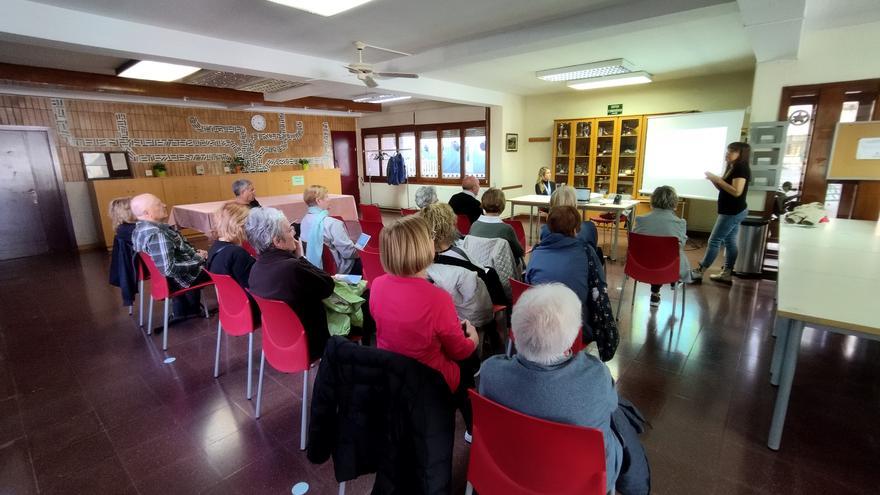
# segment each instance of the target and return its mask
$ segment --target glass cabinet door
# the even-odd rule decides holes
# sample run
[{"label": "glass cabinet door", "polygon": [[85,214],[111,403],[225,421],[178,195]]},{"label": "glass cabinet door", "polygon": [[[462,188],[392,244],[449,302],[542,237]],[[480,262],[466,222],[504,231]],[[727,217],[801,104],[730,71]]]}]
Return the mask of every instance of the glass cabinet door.
[{"label": "glass cabinet door", "polygon": [[635,188],[637,168],[640,156],[641,118],[621,118],[620,123],[620,135],[617,152],[618,158],[616,184],[616,193],[634,196],[637,192]]},{"label": "glass cabinet door", "polygon": [[558,184],[568,184],[571,171],[569,170],[572,136],[572,122],[557,122],[554,137],[555,146],[554,153],[555,159],[554,168],[555,182]]},{"label": "glass cabinet door", "polygon": [[612,174],[615,173],[614,161],[615,157],[615,119],[599,119],[596,124],[597,132],[595,150],[596,155],[593,191],[604,194],[611,192],[612,182]]},{"label": "glass cabinet door", "polygon": [[574,179],[573,183],[574,187],[589,187],[590,164],[590,160],[592,153],[593,125],[593,121],[578,121],[575,126],[574,165],[573,175]]}]

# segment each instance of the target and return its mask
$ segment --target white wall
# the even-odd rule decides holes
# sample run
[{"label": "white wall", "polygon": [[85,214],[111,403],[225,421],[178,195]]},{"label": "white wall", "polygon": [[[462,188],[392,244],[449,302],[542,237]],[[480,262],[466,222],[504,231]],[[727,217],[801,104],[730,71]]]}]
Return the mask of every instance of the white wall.
[{"label": "white wall", "polygon": [[778,61],[759,63],[756,68],[752,100],[752,121],[769,121],[776,120],[781,99],[781,91],[783,87],[875,78],[880,77],[880,21],[852,26],[816,30],[804,29],[798,59],[791,61]]},{"label": "white wall", "polygon": [[99,238],[99,234],[97,230],[92,203],[88,190],[87,182],[83,181],[66,182],[64,186],[75,236],[77,246],[87,246],[104,242]]},{"label": "white wall", "polygon": [[[525,97],[523,126],[524,132],[520,134],[521,159],[518,165],[520,180],[530,194],[540,166],[549,166],[552,159],[552,142],[528,143],[528,137],[552,137],[553,119],[598,117],[606,115],[608,104],[623,104],[623,115],[635,115],[695,110],[710,111],[747,108],[752,98],[753,75],[750,71],[656,82],[645,85],[594,91],[571,91],[547,95]],[[699,231],[710,231],[715,221],[716,211],[714,201],[691,201],[688,217],[688,229]]]}]

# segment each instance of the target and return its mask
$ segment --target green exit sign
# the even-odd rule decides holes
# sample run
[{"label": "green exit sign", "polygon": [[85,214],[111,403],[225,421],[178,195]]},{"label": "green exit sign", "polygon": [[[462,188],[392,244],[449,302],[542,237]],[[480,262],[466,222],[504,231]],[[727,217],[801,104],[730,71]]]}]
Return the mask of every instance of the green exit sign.
[{"label": "green exit sign", "polygon": [[623,105],[621,104],[609,104],[607,107],[607,115],[618,115],[622,114],[623,110]]}]

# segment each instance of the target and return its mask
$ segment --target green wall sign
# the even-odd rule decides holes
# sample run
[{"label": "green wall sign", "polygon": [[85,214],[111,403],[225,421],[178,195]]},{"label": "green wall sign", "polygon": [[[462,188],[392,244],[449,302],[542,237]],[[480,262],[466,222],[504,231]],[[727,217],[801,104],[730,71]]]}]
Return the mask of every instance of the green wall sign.
[{"label": "green wall sign", "polygon": [[623,104],[609,104],[607,107],[607,115],[621,115],[623,111]]},{"label": "green wall sign", "polygon": [[305,182],[304,181],[304,176],[302,175],[293,175],[291,178],[293,187],[294,186],[303,186]]}]

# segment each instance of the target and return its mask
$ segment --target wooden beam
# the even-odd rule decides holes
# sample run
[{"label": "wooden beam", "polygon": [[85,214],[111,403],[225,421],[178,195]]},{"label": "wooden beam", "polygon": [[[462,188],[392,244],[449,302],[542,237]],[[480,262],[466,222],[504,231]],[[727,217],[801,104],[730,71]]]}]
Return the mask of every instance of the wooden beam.
[{"label": "wooden beam", "polygon": [[365,112],[381,112],[382,108],[381,104],[371,103],[360,103],[342,99],[312,96],[278,102],[265,102],[265,105],[278,106],[297,108],[305,108],[340,111]]},{"label": "wooden beam", "polygon": [[13,81],[31,86],[59,88],[70,90],[164,98],[194,100],[238,104],[264,104],[264,98],[262,93],[222,88],[217,88],[179,83],[142,80],[101,74],[0,63],[0,79]]},{"label": "wooden beam", "polygon": [[552,138],[548,137],[530,137],[529,139],[528,137],[528,142],[550,142]]}]

